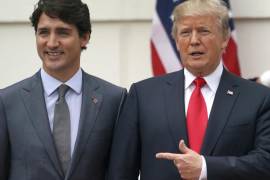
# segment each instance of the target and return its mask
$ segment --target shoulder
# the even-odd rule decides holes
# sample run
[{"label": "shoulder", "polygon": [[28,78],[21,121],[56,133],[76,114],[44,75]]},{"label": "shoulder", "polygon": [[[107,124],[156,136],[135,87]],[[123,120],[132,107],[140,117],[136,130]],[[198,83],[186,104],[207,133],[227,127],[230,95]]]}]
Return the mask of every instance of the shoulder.
[{"label": "shoulder", "polygon": [[240,88],[241,92],[245,92],[250,93],[254,95],[256,94],[259,95],[270,95],[270,88],[267,87],[263,85],[256,82],[245,79],[241,77],[236,76],[228,72],[227,73],[225,79],[227,79],[227,78],[234,83],[234,86],[238,86]]},{"label": "shoulder", "polygon": [[40,81],[40,75],[38,71],[37,73],[30,77],[24,79],[20,81],[6,87],[0,90],[0,95],[3,97],[13,96],[18,93],[21,89],[25,89],[26,90],[30,89],[33,83],[33,82],[38,81]]},{"label": "shoulder", "polygon": [[169,73],[165,75],[154,77],[149,78],[132,84],[129,91],[130,96],[135,96],[140,97],[144,99],[149,99],[147,98],[154,99],[160,97],[168,90],[181,88],[182,85],[184,80],[183,71],[181,70],[182,71],[178,71],[171,73]]},{"label": "shoulder", "polygon": [[225,72],[225,73],[221,80],[218,90],[221,94],[229,89],[234,90],[237,94],[237,101],[241,108],[251,108],[256,109],[261,107],[265,107],[270,108],[270,88],[267,87],[255,82],[236,76],[228,72]]},{"label": "shoulder", "polygon": [[145,88],[156,89],[154,88],[165,86],[167,84],[171,84],[177,82],[175,81],[179,81],[183,80],[183,70],[178,71],[174,72],[159,76],[153,77],[140,81],[137,82],[132,85],[133,86],[135,86],[139,88]]}]

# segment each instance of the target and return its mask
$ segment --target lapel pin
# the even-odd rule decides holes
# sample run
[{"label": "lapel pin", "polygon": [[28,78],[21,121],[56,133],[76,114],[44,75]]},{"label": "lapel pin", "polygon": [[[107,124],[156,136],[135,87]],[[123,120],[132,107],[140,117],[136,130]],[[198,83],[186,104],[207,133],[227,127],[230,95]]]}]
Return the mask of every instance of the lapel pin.
[{"label": "lapel pin", "polygon": [[92,97],[92,100],[95,105],[98,101],[99,100],[95,97]]},{"label": "lapel pin", "polygon": [[227,90],[227,94],[232,96],[234,94],[233,91],[229,90]]}]

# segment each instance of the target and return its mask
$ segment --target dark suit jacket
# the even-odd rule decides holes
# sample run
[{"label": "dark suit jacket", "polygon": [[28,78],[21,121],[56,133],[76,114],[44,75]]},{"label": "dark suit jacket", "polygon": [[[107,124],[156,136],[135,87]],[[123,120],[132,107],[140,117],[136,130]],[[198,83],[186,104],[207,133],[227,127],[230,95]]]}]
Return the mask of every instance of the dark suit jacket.
[{"label": "dark suit jacket", "polygon": [[89,75],[83,72],[82,105],[78,134],[70,167],[65,178],[62,172],[59,160],[58,160],[52,136],[45,104],[43,88],[39,72],[33,76],[5,89],[1,90],[0,95],[0,180],[91,180],[104,180],[108,167],[109,155],[114,127],[123,100],[126,94],[126,90],[122,88],[115,86],[98,78]]},{"label": "dark suit jacket", "polygon": [[[160,77],[148,79],[132,85],[117,126],[113,142],[110,168],[109,173],[109,180],[136,180],[140,170],[140,174],[141,180],[177,180],[181,179],[179,173],[173,163],[167,160],[160,160],[155,158],[155,154],[159,152],[165,152],[180,153],[178,149],[179,140],[183,138],[188,145],[184,100],[184,75],[183,70]],[[270,89],[235,76],[224,70],[217,90],[208,122],[208,125],[201,153],[206,158],[208,180],[241,180],[270,179]]]}]

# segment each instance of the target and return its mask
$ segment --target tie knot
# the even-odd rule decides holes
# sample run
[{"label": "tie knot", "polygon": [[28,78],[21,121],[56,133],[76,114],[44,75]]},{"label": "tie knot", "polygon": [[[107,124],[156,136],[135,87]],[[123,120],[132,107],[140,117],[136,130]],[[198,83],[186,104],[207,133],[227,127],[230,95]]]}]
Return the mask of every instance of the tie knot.
[{"label": "tie knot", "polygon": [[64,84],[61,84],[58,88],[59,99],[64,97],[69,88],[70,87]]},{"label": "tie knot", "polygon": [[199,77],[197,77],[194,81],[194,82],[197,88],[198,87],[200,88],[206,84],[206,82],[203,78]]}]

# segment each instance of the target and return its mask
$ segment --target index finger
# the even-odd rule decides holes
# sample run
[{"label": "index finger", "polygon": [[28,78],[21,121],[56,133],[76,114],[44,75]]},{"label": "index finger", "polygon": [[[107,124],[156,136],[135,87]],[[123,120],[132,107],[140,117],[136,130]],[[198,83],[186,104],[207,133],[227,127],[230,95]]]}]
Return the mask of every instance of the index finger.
[{"label": "index finger", "polygon": [[179,156],[179,154],[171,153],[166,153],[168,152],[164,153],[158,153],[156,154],[156,158],[161,159],[172,160],[176,160]]}]

